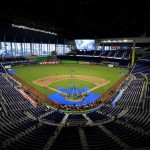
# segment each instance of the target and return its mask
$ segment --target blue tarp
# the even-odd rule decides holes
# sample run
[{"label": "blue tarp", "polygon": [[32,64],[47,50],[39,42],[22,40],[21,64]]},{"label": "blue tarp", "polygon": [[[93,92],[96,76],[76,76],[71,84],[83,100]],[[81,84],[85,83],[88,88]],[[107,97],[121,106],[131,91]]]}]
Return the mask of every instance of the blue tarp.
[{"label": "blue tarp", "polygon": [[123,89],[119,91],[119,93],[112,102],[111,104],[114,106],[117,101],[119,100],[123,93],[124,89]]},{"label": "blue tarp", "polygon": [[[71,105],[86,105],[92,102],[93,102],[99,98],[100,98],[101,95],[100,94],[96,94],[92,92],[90,92],[86,95],[88,96],[85,96],[84,100],[79,101],[79,99],[76,103],[74,99],[74,101],[70,101],[65,98],[65,97],[60,94],[56,92],[56,93],[48,95],[48,98],[53,100],[53,101],[57,102],[61,104],[65,104],[73,106]],[[60,91],[64,92],[69,93],[69,90],[68,89],[58,88]],[[79,89],[81,90],[79,91],[84,92],[90,89],[88,88]]]},{"label": "blue tarp", "polygon": [[76,94],[85,92],[91,88],[86,88],[78,89],[74,91],[69,90],[71,89],[58,88],[57,87],[58,90],[66,93],[69,94],[72,92],[75,92],[72,94]]},{"label": "blue tarp", "polygon": [[17,74],[16,73],[13,69],[8,69],[9,72],[13,74]]}]

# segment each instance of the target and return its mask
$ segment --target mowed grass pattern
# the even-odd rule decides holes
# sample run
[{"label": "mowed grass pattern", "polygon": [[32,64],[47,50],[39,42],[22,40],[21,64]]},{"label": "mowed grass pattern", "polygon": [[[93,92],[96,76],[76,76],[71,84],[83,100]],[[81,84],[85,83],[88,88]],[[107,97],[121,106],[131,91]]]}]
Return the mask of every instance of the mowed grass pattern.
[{"label": "mowed grass pattern", "polygon": [[[99,88],[92,92],[94,92],[100,94],[102,94],[112,86],[122,77],[122,74],[124,71],[125,75],[128,71],[128,70],[117,68],[112,68],[96,65],[88,65],[70,64],[59,64],[55,65],[31,65],[22,67],[14,68],[13,68],[16,72],[16,74],[17,76],[25,81],[33,87],[40,91],[45,95],[48,95],[54,93],[54,91],[52,91],[49,89],[41,87],[32,83],[35,80],[46,77],[50,76],[59,75],[86,75],[93,76],[105,79],[110,81],[111,82],[107,85]],[[85,88],[86,87],[87,87],[85,83],[84,81]],[[70,83],[69,83],[67,84],[72,84]],[[87,83],[88,85],[88,82]]]},{"label": "mowed grass pattern", "polygon": [[68,88],[69,89],[72,84],[76,84],[77,86],[77,88],[83,88],[87,87],[88,88],[92,88],[96,86],[96,85],[91,82],[86,81],[77,79],[72,77],[68,78],[70,79],[61,80],[56,82],[51,83],[50,86],[54,88],[59,88],[57,87],[64,88]]}]

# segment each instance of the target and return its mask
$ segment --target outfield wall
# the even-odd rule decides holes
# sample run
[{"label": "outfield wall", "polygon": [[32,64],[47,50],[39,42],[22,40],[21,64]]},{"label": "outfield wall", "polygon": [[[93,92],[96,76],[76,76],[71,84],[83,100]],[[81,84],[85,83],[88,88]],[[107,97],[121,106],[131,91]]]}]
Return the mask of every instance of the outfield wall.
[{"label": "outfield wall", "polygon": [[75,60],[60,60],[60,63],[65,64],[78,64],[79,62]]},{"label": "outfield wall", "polygon": [[34,57],[27,57],[28,60],[34,60],[38,62],[44,62],[42,61],[46,62],[44,61],[50,61],[50,57],[46,56],[42,57],[32,56]]}]

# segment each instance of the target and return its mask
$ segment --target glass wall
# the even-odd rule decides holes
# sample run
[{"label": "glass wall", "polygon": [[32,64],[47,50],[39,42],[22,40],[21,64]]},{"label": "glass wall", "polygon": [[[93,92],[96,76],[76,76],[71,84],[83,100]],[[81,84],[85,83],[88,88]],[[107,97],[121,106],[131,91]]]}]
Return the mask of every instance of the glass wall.
[{"label": "glass wall", "polygon": [[63,55],[64,53],[64,45],[56,44],[56,51],[57,55]]},{"label": "glass wall", "polygon": [[11,47],[11,43],[10,42],[6,42],[5,45],[6,50],[5,53],[6,56],[12,56]]},{"label": "glass wall", "polygon": [[48,49],[47,44],[42,44],[41,53],[41,55],[47,55],[48,53]]},{"label": "glass wall", "polygon": [[16,43],[16,52],[15,56],[22,56],[23,55],[22,52],[22,48],[21,43]]},{"label": "glass wall", "polygon": [[64,55],[65,55],[72,50],[72,45],[64,45]]},{"label": "glass wall", "polygon": [[40,44],[38,43],[34,43],[34,47],[33,51],[34,53],[32,54],[39,55]]},{"label": "glass wall", "polygon": [[55,51],[55,46],[57,45],[53,44],[48,44],[49,46],[48,51],[48,55],[51,55],[51,52],[54,51]]},{"label": "glass wall", "polygon": [[70,51],[71,51],[71,47],[72,47],[71,45],[55,44],[38,43],[25,43],[9,42],[0,42],[0,55],[3,56],[9,57],[12,56],[29,56],[33,55],[42,56],[51,55],[51,52],[56,50],[58,56],[59,55],[64,55]]},{"label": "glass wall", "polygon": [[17,56],[15,55],[16,53],[16,43],[12,42],[12,56]]}]

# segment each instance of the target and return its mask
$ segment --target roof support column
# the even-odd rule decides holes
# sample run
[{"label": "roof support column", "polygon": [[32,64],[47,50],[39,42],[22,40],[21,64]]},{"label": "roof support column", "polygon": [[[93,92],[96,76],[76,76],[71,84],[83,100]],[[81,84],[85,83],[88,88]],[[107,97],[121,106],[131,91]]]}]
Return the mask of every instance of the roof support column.
[{"label": "roof support column", "polygon": [[136,44],[134,40],[133,42],[132,55],[131,63],[131,67],[133,67],[135,58],[135,46]]}]

